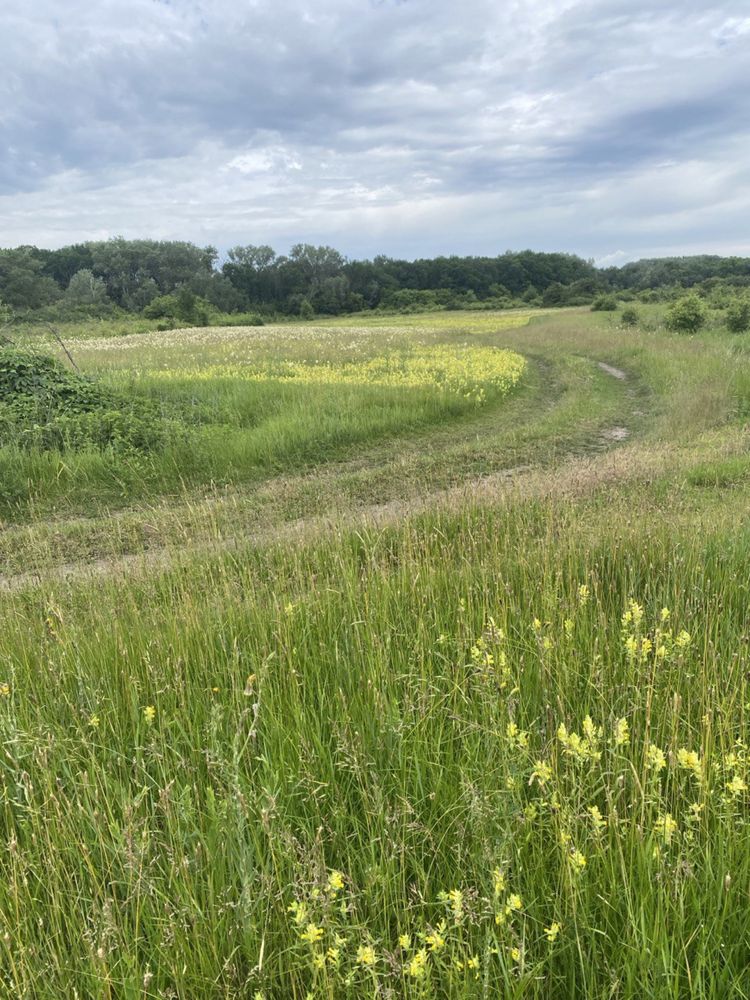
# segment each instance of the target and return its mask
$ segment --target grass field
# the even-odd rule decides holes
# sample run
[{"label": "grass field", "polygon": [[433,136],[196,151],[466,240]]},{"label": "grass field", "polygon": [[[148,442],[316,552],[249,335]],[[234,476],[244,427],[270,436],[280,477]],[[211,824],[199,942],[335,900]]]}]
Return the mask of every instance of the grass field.
[{"label": "grass field", "polygon": [[712,331],[693,338],[666,333],[655,309],[646,327],[622,329],[613,318],[570,309],[541,316],[455,313],[366,322],[72,338],[68,346],[82,369],[181,429],[148,452],[89,447],[46,450],[14,440],[0,448],[3,528],[0,534],[0,701],[3,853],[0,857],[0,982],[7,997],[335,1000],[339,998],[740,999],[750,997],[750,576],[749,348],[743,338]]}]

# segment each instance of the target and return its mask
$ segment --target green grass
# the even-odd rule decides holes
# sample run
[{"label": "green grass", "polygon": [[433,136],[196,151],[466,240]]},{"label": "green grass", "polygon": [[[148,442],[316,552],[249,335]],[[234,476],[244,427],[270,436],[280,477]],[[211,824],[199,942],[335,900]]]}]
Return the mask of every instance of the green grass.
[{"label": "green grass", "polygon": [[[93,491],[87,516],[27,514],[0,536],[7,573],[37,567],[39,580],[19,576],[0,597],[0,701],[3,853],[0,857],[0,994],[33,998],[450,998],[747,998],[750,994],[748,737],[750,720],[747,479],[745,474],[747,371],[736,342],[716,335],[681,340],[659,330],[622,331],[596,316],[572,312],[551,315],[501,337],[529,359],[528,379],[498,405],[375,432],[348,450],[290,452],[254,482],[135,501],[130,492],[112,509]],[[151,547],[161,554],[129,565],[84,564]],[[199,405],[236,406],[237,387],[217,385]],[[53,569],[62,560],[82,562],[66,583]],[[601,434],[617,425],[631,432],[622,446]],[[602,372],[597,360],[625,369],[624,382]],[[156,392],[142,372],[132,391]],[[509,485],[503,471],[524,464]]]}]

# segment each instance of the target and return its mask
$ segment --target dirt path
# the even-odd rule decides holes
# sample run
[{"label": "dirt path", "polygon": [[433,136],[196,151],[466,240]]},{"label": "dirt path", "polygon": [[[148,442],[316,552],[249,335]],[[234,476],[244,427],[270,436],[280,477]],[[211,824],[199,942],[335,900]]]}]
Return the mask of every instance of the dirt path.
[{"label": "dirt path", "polygon": [[[279,541],[302,540],[357,526],[385,526],[434,507],[450,508],[460,502],[496,499],[502,496],[544,496],[556,492],[567,494],[572,489],[576,495],[604,482],[620,480],[634,469],[632,458],[613,459],[615,446],[629,438],[629,429],[620,426],[601,431],[591,442],[591,454],[583,457],[572,454],[552,471],[525,465],[509,468],[419,497],[360,506],[343,515],[337,512],[335,522],[327,515],[315,515],[236,535],[226,536],[207,542],[150,549],[142,552],[81,562],[58,563],[39,570],[0,576],[0,593],[13,593],[33,586],[117,577],[133,572],[150,573],[178,566],[183,559],[217,556],[225,552],[237,551],[247,546],[262,547]],[[596,362],[600,369],[620,381],[628,380],[627,373],[603,362]]]}]

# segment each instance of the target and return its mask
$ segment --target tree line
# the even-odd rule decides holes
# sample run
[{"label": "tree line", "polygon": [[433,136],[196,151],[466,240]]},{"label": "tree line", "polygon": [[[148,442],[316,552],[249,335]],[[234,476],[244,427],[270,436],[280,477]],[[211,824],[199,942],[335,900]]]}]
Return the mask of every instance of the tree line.
[{"label": "tree line", "polygon": [[216,248],[180,241],[114,239],[82,243],[51,250],[28,246],[0,249],[0,301],[17,315],[50,319],[124,312],[156,319],[206,322],[216,313],[302,316],[333,315],[376,309],[401,311],[468,308],[505,308],[520,305],[552,306],[586,304],[613,294],[623,298],[673,295],[674,291],[692,287],[701,295],[750,284],[750,258],[703,256],[643,260],[620,267],[596,268],[593,262],[568,253],[506,252],[494,257],[440,257],[407,261],[380,255],[371,260],[349,260],[332,247],[297,244],[284,256],[265,244],[232,247],[221,262]]}]

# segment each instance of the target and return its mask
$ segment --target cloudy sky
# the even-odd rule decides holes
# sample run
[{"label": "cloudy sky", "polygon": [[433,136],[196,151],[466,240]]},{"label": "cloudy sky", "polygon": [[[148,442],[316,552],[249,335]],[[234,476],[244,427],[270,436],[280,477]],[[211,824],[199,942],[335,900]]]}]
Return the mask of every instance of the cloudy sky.
[{"label": "cloudy sky", "polygon": [[226,248],[239,243],[269,243],[282,253],[294,242],[328,243],[352,257],[500,253],[507,249],[567,250],[607,263],[654,255],[704,252],[750,254],[750,4],[745,0],[418,0],[32,0],[2,0],[0,22],[0,245],[31,243],[49,247],[115,235],[189,239]]}]

